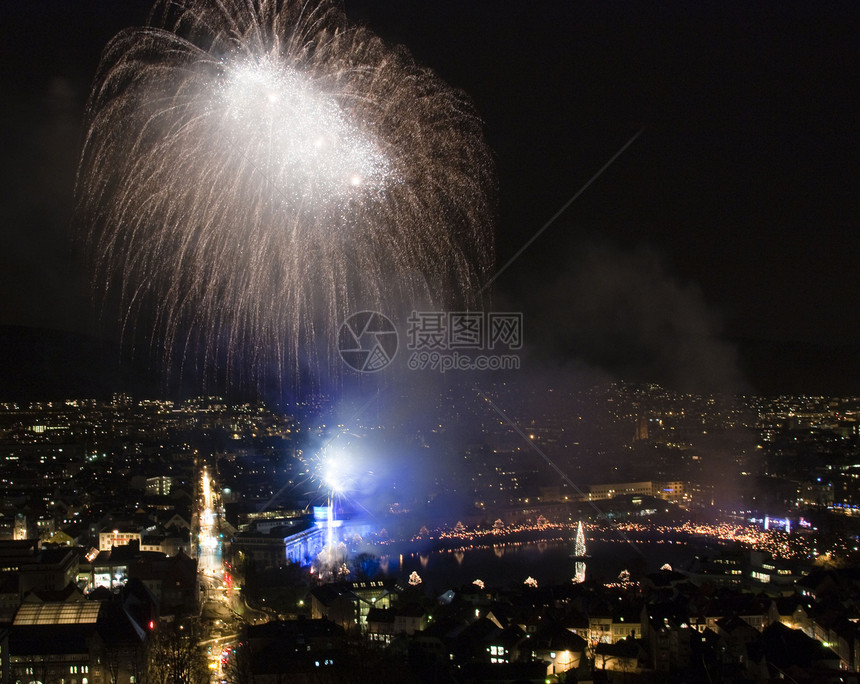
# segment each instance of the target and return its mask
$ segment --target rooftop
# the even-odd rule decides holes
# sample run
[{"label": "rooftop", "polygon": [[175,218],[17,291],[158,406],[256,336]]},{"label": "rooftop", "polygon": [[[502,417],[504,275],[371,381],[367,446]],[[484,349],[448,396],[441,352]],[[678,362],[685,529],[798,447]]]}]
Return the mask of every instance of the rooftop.
[{"label": "rooftop", "polygon": [[13,625],[17,626],[77,624],[93,624],[97,622],[101,603],[82,602],[81,603],[43,604],[22,604],[15,617]]}]

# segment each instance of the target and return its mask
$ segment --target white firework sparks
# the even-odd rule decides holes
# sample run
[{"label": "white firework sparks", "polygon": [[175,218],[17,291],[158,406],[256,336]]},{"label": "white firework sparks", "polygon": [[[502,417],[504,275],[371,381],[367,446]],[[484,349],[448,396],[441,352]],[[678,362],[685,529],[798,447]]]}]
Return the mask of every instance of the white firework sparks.
[{"label": "white firework sparks", "polygon": [[153,304],[157,334],[171,350],[179,335],[190,345],[202,345],[209,357],[250,360],[259,368],[274,361],[294,370],[307,351],[329,341],[343,318],[360,308],[395,312],[415,303],[470,306],[491,265],[495,186],[490,154],[482,138],[481,123],[466,97],[414,62],[402,48],[390,48],[367,29],[350,25],[338,5],[328,0],[316,4],[286,0],[164,0],[156,5],[149,26],[123,31],[106,47],[89,102],[78,184],[79,217],[92,250],[97,283],[121,290],[128,321]]},{"label": "white firework sparks", "polygon": [[267,57],[259,60],[235,60],[224,64],[224,77],[212,87],[222,92],[218,104],[224,114],[220,126],[224,139],[246,153],[249,161],[283,197],[283,201],[297,208],[305,198],[309,200],[308,209],[318,211],[358,193],[380,195],[387,185],[396,181],[386,159],[367,134],[351,123],[334,98],[314,88],[312,82],[292,67],[283,67]]}]

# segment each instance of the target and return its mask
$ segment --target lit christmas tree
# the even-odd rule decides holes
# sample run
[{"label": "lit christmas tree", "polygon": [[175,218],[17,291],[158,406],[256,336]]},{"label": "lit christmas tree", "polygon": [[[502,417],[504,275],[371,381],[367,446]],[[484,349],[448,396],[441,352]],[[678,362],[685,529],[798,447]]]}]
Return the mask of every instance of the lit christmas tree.
[{"label": "lit christmas tree", "polygon": [[584,561],[586,554],[585,537],[582,522],[580,521],[577,527],[574,549],[574,558],[576,559],[575,568],[575,576],[572,581],[575,583],[581,583],[585,581],[586,565]]}]

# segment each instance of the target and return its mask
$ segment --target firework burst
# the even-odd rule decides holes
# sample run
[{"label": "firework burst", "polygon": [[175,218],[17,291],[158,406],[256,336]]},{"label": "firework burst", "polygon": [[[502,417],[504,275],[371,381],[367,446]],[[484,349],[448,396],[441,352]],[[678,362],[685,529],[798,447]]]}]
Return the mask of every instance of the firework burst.
[{"label": "firework burst", "polygon": [[333,350],[334,330],[347,315],[361,308],[396,312],[414,304],[476,306],[475,293],[492,261],[491,223],[495,201],[492,162],[482,137],[481,123],[466,97],[414,62],[403,48],[391,48],[365,28],[349,24],[337,3],[282,0],[164,0],[155,6],[148,25],[119,33],[105,49],[88,105],[85,138],[78,178],[78,212],[92,255],[96,284],[108,291],[120,291],[127,323],[149,308],[155,312],[155,335],[168,350],[203,346],[209,359],[250,362],[257,369],[277,361],[281,370],[295,370],[311,349]]}]

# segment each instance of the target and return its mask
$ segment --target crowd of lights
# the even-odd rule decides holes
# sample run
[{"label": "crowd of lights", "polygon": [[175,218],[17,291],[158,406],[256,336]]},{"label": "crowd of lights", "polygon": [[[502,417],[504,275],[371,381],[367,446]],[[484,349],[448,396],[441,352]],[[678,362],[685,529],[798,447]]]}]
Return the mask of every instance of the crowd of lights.
[{"label": "crowd of lights", "polygon": [[[826,553],[812,535],[790,534],[781,529],[764,530],[761,526],[722,522],[707,523],[687,521],[676,525],[666,525],[643,522],[619,522],[611,524],[583,524],[583,529],[588,532],[588,538],[610,543],[626,544],[630,541],[645,541],[650,544],[684,545],[695,538],[727,544],[735,544],[769,553],[775,558],[790,559],[814,559]],[[539,523],[523,523],[502,525],[447,528],[432,530],[425,528],[419,534],[400,540],[377,535],[368,540],[381,547],[405,543],[410,544],[434,543],[441,550],[455,553],[471,550],[520,546],[569,540],[573,546],[579,523],[552,523],[543,521]],[[836,549],[831,549],[831,553],[847,553],[853,548],[845,544]]]}]

